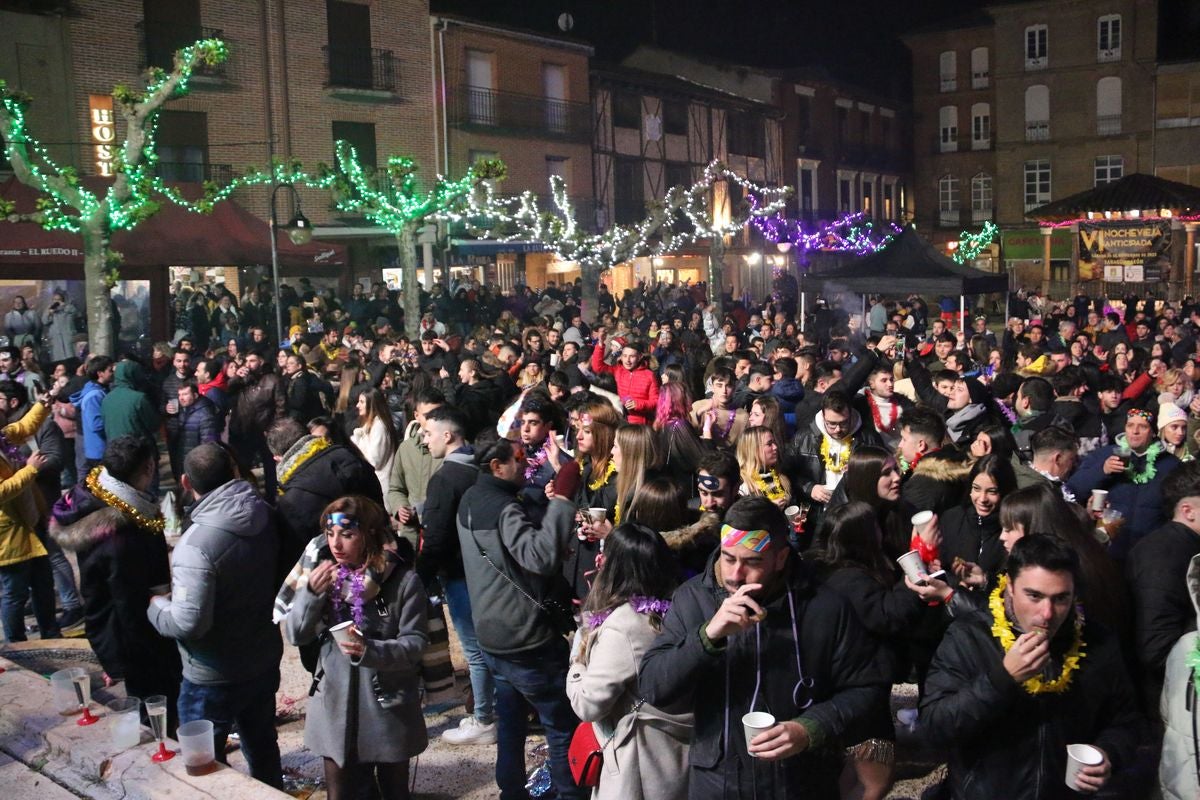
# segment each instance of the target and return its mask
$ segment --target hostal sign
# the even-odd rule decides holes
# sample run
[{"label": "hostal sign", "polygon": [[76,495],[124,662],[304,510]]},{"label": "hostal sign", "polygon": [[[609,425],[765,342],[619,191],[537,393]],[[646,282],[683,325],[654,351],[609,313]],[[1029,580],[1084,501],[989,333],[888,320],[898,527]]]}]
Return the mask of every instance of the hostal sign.
[{"label": "hostal sign", "polygon": [[103,177],[112,177],[114,173],[114,150],[116,135],[112,96],[104,95],[89,95],[89,117],[91,136],[94,146],[94,161],[97,174]]}]

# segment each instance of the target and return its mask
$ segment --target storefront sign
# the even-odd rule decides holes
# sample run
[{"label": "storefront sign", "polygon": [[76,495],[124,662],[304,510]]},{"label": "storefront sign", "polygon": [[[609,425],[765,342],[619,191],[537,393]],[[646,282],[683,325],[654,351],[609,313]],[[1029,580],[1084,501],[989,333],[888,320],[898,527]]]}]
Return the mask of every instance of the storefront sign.
[{"label": "storefront sign", "polygon": [[91,138],[94,144],[94,162],[97,174],[103,177],[112,177],[114,173],[116,130],[112,96],[89,94],[89,111]]},{"label": "storefront sign", "polygon": [[[1005,261],[1022,260],[1042,260],[1044,253],[1044,236],[1039,228],[1027,228],[1002,231],[1001,236],[1002,256]],[[1072,258],[1072,244],[1070,231],[1065,229],[1055,229],[1051,235],[1051,260]]]}]

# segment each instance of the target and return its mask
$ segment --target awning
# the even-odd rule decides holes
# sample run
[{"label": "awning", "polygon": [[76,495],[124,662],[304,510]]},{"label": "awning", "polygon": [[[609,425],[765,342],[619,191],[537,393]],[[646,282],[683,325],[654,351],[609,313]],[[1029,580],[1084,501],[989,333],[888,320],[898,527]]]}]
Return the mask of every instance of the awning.
[{"label": "awning", "polygon": [[533,242],[517,240],[511,241],[505,241],[485,239],[478,240],[470,239],[452,239],[451,244],[454,251],[463,256],[492,256],[504,253],[520,253],[545,252],[551,249],[541,242]]},{"label": "awning", "polygon": [[[160,211],[131,231],[120,231],[113,236],[112,249],[123,254],[123,264],[130,266],[242,266],[271,264],[269,224],[230,199],[218,203],[211,214],[192,213],[164,200]],[[61,264],[83,264],[81,236],[61,231],[49,231],[35,223],[0,223],[0,265]],[[293,244],[284,232],[277,232],[279,263],[283,267],[342,266],[346,264],[345,246],[326,242],[313,242],[300,246]],[[0,197],[14,201],[18,213],[34,212],[38,193],[11,177],[0,186]],[[93,193],[106,191],[108,182],[97,179],[85,179],[84,183]],[[182,184],[176,187],[187,196],[199,197],[200,189],[196,185]]]}]

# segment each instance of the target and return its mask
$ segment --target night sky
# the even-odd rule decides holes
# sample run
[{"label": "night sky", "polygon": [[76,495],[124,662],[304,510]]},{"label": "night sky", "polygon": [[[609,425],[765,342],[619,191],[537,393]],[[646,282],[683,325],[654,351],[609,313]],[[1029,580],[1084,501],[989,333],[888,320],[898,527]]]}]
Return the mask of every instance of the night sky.
[{"label": "night sky", "polygon": [[[556,19],[566,10],[576,21],[571,35],[595,45],[598,60],[617,62],[639,44],[657,42],[661,47],[751,66],[778,68],[823,66],[836,76],[903,99],[910,93],[909,55],[897,35],[975,12],[989,3],[979,0],[845,0],[838,2],[810,0],[691,0],[525,0],[519,4],[496,0],[430,0],[433,9],[546,32],[557,32]],[[1159,45],[1166,59],[1200,58],[1200,3],[1195,0],[1160,0],[1161,26],[1170,36]]]}]

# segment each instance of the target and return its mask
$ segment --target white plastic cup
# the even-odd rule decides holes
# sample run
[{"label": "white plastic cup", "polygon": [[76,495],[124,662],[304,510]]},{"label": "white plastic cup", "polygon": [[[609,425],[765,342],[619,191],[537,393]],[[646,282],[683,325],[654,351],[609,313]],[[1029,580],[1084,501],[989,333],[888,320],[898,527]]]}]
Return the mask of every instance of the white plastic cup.
[{"label": "white plastic cup", "polygon": [[594,524],[599,524],[603,523],[607,515],[607,509],[600,507],[592,507],[588,509],[588,514],[590,521]]},{"label": "white plastic cup", "polygon": [[918,583],[922,580],[920,576],[927,571],[924,563],[918,550],[911,550],[896,559],[906,576],[914,583]]},{"label": "white plastic cup", "polygon": [[551,353],[549,358],[549,362],[551,367],[556,367],[560,364],[561,356],[557,353]]},{"label": "white plastic cup", "polygon": [[352,639],[349,628],[353,625],[353,621],[346,621],[330,627],[329,632],[338,643],[344,644],[350,643]]},{"label": "white plastic cup", "polygon": [[77,682],[88,675],[87,670],[81,667],[73,667],[60,670],[52,674],[50,678],[54,708],[60,715],[69,716],[79,713],[90,698],[90,685],[82,703],[77,688]]},{"label": "white plastic cup", "polygon": [[919,535],[924,534],[926,527],[934,520],[934,512],[929,510],[924,510],[918,512],[911,517],[911,523],[913,527]]},{"label": "white plastic cup", "polygon": [[792,505],[787,507],[784,511],[785,516],[789,523],[794,523],[796,517],[798,517],[800,513],[800,509],[798,505]]},{"label": "white plastic cup", "polygon": [[186,770],[189,775],[203,775],[215,770],[215,745],[212,722],[207,720],[197,720],[179,725],[176,736],[180,744]]},{"label": "white plastic cup", "polygon": [[108,702],[106,706],[109,712],[108,716],[112,745],[116,751],[123,751],[140,744],[141,731],[140,720],[140,707],[141,701],[135,697],[127,697]]},{"label": "white plastic cup", "polygon": [[[742,721],[746,743],[748,747],[754,737],[766,731],[775,726],[776,720],[774,716],[766,712],[750,712],[742,716]],[[753,753],[748,753],[753,757],[759,757]]]},{"label": "white plastic cup", "polygon": [[1076,780],[1082,769],[1087,766],[1098,766],[1103,763],[1104,755],[1098,748],[1087,744],[1072,744],[1067,746],[1067,761],[1065,777],[1065,783],[1072,791],[1078,791]]},{"label": "white plastic cup", "polygon": [[1099,489],[1094,489],[1091,494],[1089,508],[1094,511],[1099,512],[1104,511],[1107,501],[1108,491]]}]

